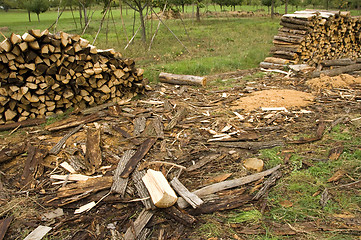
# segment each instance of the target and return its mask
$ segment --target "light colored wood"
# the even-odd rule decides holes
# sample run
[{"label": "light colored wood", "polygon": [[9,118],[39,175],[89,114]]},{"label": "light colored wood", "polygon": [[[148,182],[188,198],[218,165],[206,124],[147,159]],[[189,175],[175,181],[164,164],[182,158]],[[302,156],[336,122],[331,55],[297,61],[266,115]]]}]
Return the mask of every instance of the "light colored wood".
[{"label": "light colored wood", "polygon": [[28,235],[23,239],[26,240],[39,240],[43,238],[52,228],[53,227],[49,227],[40,225]]},{"label": "light colored wood", "polygon": [[202,77],[189,75],[180,75],[168,73],[161,72],[159,75],[159,78],[160,82],[173,84],[188,85],[192,85],[205,86],[207,81],[206,77]]},{"label": "light colored wood", "polygon": [[22,36],[23,41],[28,42],[32,42],[36,40],[35,37],[28,33],[24,33]]},{"label": "light colored wood", "polygon": [[192,193],[175,177],[170,183],[171,185],[178,194],[189,204],[194,208],[196,208],[203,204],[203,200],[199,198],[196,194]]},{"label": "light colored wood", "polygon": [[0,49],[2,49],[6,52],[10,52],[12,48],[12,46],[11,42],[7,39],[3,40],[0,44]]},{"label": "light colored wood", "polygon": [[155,171],[151,169],[148,169],[146,174],[144,175],[142,179],[150,194],[152,200],[155,206],[159,208],[166,208],[171,206],[175,204],[177,200],[177,197],[174,191],[170,186],[168,182],[164,176],[160,171]]},{"label": "light colored wood", "polygon": [[23,41],[22,40],[21,36],[14,33],[12,33],[10,37],[10,42],[14,45],[19,43]]}]

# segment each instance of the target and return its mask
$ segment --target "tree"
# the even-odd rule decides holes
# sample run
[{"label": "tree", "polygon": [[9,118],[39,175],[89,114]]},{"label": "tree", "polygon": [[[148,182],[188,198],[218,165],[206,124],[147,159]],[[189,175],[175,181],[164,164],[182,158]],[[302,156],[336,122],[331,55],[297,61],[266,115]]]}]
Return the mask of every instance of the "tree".
[{"label": "tree", "polygon": [[125,3],[131,8],[135,11],[139,13],[140,22],[141,26],[141,37],[143,42],[145,43],[146,41],[146,34],[144,14],[144,9],[151,5],[151,0],[125,0]]},{"label": "tree", "polygon": [[28,12],[29,17],[29,21],[31,21],[30,14],[30,12],[33,12],[37,14],[38,20],[40,23],[40,19],[39,17],[40,13],[42,13],[48,10],[49,8],[49,1],[47,0],[26,0],[28,1],[23,1],[23,6]]}]

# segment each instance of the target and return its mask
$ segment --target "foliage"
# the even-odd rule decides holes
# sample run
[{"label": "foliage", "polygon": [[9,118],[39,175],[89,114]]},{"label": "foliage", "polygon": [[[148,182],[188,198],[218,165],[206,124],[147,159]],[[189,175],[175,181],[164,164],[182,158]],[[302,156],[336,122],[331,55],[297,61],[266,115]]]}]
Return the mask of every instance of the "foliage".
[{"label": "foliage", "polygon": [[24,1],[24,8],[30,12],[36,13],[38,18],[38,21],[40,21],[39,14],[40,16],[40,13],[46,12],[49,8],[50,5],[48,0],[27,0],[29,1]]}]

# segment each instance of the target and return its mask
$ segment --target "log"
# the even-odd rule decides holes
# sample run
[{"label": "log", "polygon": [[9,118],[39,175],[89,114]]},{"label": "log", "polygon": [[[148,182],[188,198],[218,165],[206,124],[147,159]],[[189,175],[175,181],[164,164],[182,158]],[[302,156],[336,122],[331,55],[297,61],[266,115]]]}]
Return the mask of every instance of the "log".
[{"label": "log", "polygon": [[22,154],[26,151],[27,143],[23,142],[15,145],[11,144],[4,148],[0,151],[0,163],[2,163],[10,160],[17,156],[21,155]]},{"label": "log", "polygon": [[347,66],[349,65],[356,64],[356,61],[353,60],[349,58],[345,58],[347,59],[339,59],[325,60],[321,62],[322,65],[326,67],[335,66]]},{"label": "log", "polygon": [[311,74],[311,77],[314,78],[319,77],[321,74],[329,76],[336,76],[345,73],[347,73],[361,70],[361,64],[352,64],[354,65],[350,65],[337,68],[333,69],[320,71],[316,71]]},{"label": "log", "polygon": [[159,78],[160,82],[173,84],[186,85],[206,86],[207,77],[203,77],[188,75],[180,75],[168,73],[161,72],[159,75]]}]

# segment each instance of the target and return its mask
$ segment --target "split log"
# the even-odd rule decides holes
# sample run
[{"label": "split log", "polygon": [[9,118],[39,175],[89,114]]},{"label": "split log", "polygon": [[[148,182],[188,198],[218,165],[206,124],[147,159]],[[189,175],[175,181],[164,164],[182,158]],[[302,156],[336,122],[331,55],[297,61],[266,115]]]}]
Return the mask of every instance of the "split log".
[{"label": "split log", "polygon": [[[251,175],[236,179],[225,181],[218,183],[213,184],[194,191],[192,192],[195,194],[199,197],[201,197],[224,190],[232,188],[241,186],[260,179],[268,175],[272,174],[272,173],[280,168],[280,165],[262,172]],[[177,203],[180,208],[184,208],[188,206],[188,203],[182,198],[178,198],[178,199]]]},{"label": "split log", "polygon": [[156,208],[150,198],[150,195],[142,180],[143,176],[145,175],[145,171],[139,171],[135,170],[132,176],[132,177],[134,184],[137,190],[138,194],[142,200],[141,200],[146,210],[154,209]]},{"label": "split log", "polygon": [[155,171],[151,169],[148,169],[147,173],[144,175],[142,179],[147,189],[150,194],[152,201],[156,207],[161,208],[167,208],[173,205],[177,202],[177,197],[174,191],[170,186],[168,182],[164,176],[160,171]]},{"label": "split log", "polygon": [[180,75],[168,73],[161,72],[159,75],[159,78],[160,82],[173,84],[186,85],[190,85],[205,86],[207,81],[206,77],[202,77],[189,75]]}]

